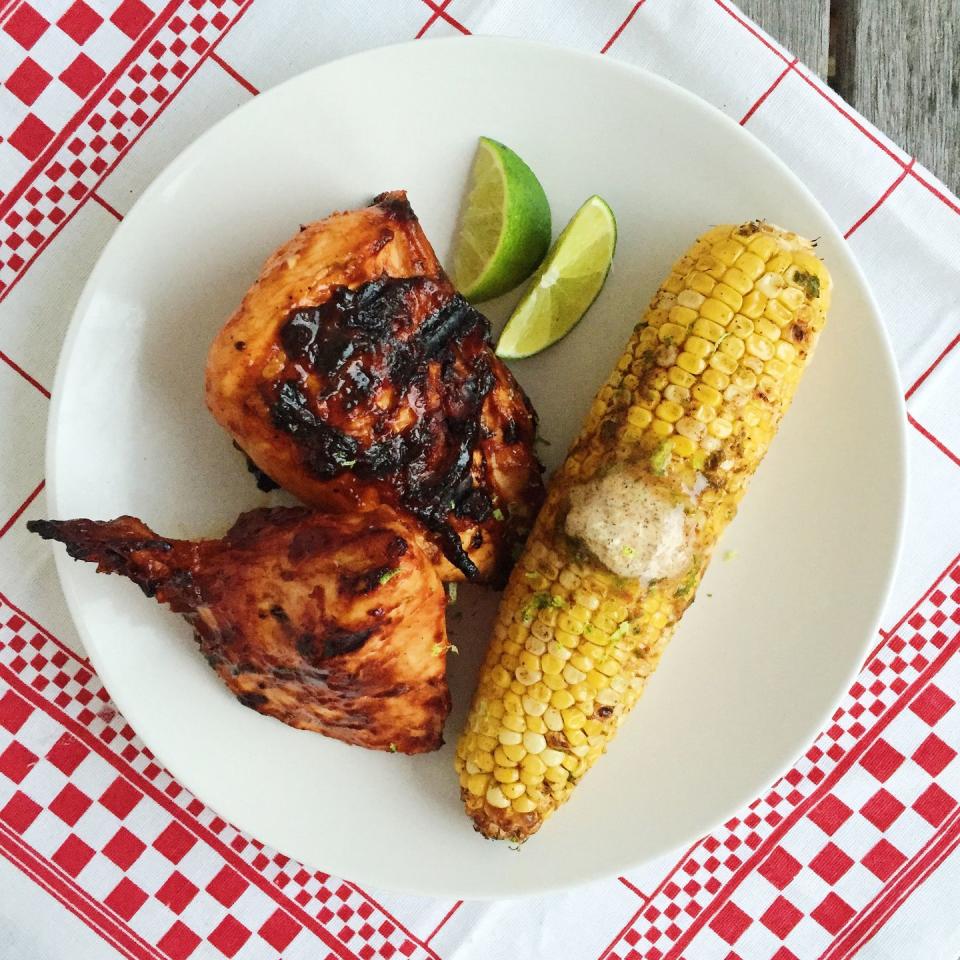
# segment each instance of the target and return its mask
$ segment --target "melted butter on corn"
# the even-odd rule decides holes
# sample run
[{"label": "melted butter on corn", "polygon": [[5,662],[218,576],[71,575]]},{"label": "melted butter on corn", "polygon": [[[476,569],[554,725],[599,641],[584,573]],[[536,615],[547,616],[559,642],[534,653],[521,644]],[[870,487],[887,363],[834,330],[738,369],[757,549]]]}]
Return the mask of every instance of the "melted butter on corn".
[{"label": "melted butter on corn", "polygon": [[[825,322],[831,287],[829,274],[804,238],[762,222],[712,228],[674,265],[592,405],[568,457],[551,482],[547,499],[505,591],[468,720],[457,747],[456,765],[466,809],[483,835],[523,841],[562,804],[601,754],[646,685],[679,619],[691,600],[719,536],[736,511],[748,481],[769,446]],[[602,518],[605,493],[625,495],[626,483],[636,495],[630,518]]]}]

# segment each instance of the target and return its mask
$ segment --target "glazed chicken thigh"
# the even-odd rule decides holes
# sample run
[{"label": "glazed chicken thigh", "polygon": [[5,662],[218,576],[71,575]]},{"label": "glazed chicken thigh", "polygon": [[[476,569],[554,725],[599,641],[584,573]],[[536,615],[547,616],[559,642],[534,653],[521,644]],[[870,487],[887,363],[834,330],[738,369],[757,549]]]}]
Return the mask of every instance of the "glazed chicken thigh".
[{"label": "glazed chicken thigh", "polygon": [[258,509],[242,515],[222,540],[180,541],[160,537],[140,521],[129,516],[106,522],[83,520],[29,522],[30,531],[65,544],[71,557],[96,563],[100,572],[122,574],[185,618],[194,629],[202,654],[241,703],[293,726],[315,731],[351,744],[412,754],[439,748],[450,701],[445,675],[447,644],[444,617],[446,597],[435,567],[389,510],[336,517],[299,508]]},{"label": "glazed chicken thigh", "polygon": [[303,502],[326,511],[364,512],[386,505],[406,516],[412,535],[437,564],[442,579],[501,583],[542,499],[541,468],[533,450],[537,420],[525,393],[489,346],[489,321],[454,291],[402,191],[379,195],[371,206],[309,224],[271,256],[241,304],[214,340],[208,356],[206,390],[208,408],[259,470]]}]

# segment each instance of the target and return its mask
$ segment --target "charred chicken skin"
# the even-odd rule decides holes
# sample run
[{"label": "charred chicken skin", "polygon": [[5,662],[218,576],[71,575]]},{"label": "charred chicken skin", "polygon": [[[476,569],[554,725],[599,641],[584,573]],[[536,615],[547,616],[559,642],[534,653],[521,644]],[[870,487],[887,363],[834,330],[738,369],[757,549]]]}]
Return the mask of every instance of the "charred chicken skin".
[{"label": "charred chicken skin", "polygon": [[202,654],[242,704],[294,726],[369,748],[414,754],[437,749],[442,743],[442,727],[451,703],[445,677],[447,642],[444,619],[445,593],[435,565],[410,537],[406,527],[390,511],[336,516],[317,513],[304,508],[273,508],[246,512],[221,540],[189,541],[163,539],[132,516],[105,522],[87,520],[33,521],[27,527],[42,537],[63,542],[72,558],[96,563],[100,572],[122,574],[186,619],[194,629]]},{"label": "charred chicken skin", "polygon": [[502,582],[514,552],[542,501],[541,468],[533,449],[537,420],[526,395],[490,347],[488,321],[453,289],[402,191],[379,195],[371,206],[309,224],[271,256],[240,306],[215,338],[208,356],[206,383],[207,407],[259,470],[305,503],[326,511],[354,514],[389,506],[407,516],[411,534],[436,563],[442,579]]}]

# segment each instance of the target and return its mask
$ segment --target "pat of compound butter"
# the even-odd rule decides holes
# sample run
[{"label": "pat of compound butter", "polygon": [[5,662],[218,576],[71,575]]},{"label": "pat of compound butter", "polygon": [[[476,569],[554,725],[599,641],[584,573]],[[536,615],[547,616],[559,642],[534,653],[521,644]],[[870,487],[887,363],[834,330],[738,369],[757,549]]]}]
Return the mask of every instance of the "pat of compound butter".
[{"label": "pat of compound butter", "polygon": [[565,521],[566,534],[579,540],[615,575],[647,581],[680,576],[692,563],[692,551],[684,507],[647,478],[635,476],[623,467],[616,467],[603,477],[572,488],[569,495],[571,506]]}]

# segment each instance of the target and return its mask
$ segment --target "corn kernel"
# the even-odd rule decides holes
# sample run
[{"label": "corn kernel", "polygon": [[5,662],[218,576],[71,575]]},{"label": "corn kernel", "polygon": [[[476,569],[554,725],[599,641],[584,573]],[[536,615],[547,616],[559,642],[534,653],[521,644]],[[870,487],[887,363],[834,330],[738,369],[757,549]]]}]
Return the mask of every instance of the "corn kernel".
[{"label": "corn kernel", "polygon": [[704,371],[702,378],[703,383],[717,390],[722,390],[726,388],[729,382],[729,377],[715,368],[711,367]]},{"label": "corn kernel", "polygon": [[727,266],[733,265],[745,251],[743,246],[736,240],[730,237],[712,246],[712,253]]},{"label": "corn kernel", "polygon": [[564,727],[573,730],[581,729],[586,720],[586,715],[578,707],[573,707],[562,711],[562,715],[564,723]]},{"label": "corn kernel", "polygon": [[501,721],[503,725],[507,730],[521,733],[525,728],[525,721],[522,714],[505,714]]},{"label": "corn kernel", "polygon": [[754,355],[748,355],[743,358],[741,362],[742,368],[749,370],[758,375],[763,372],[763,365],[764,361],[760,358]]},{"label": "corn kernel", "polygon": [[565,755],[560,751],[552,748],[548,748],[539,754],[539,758],[547,768],[558,766],[562,761]]},{"label": "corn kernel", "polygon": [[767,264],[767,270],[772,273],[781,274],[791,265],[791,257],[785,252],[781,251],[769,260]]},{"label": "corn kernel", "polygon": [[527,694],[531,697],[545,704],[550,700],[550,690],[542,683],[537,683],[527,689]]},{"label": "corn kernel", "polygon": [[533,812],[536,808],[536,804],[528,796],[524,795],[512,800],[511,807],[517,812],[523,814]]},{"label": "corn kernel", "polygon": [[719,406],[721,399],[721,395],[716,389],[703,382],[701,382],[694,387],[692,393],[695,398],[703,403],[713,406]]},{"label": "corn kernel", "polygon": [[719,439],[723,439],[729,436],[732,431],[732,424],[729,420],[722,418],[717,418],[711,422],[708,428],[709,433]]},{"label": "corn kernel", "polygon": [[649,410],[636,406],[630,408],[627,417],[627,422],[636,427],[642,429],[648,426],[652,419],[652,415]]},{"label": "corn kernel", "polygon": [[770,300],[766,305],[764,312],[764,316],[778,325],[778,327],[782,327],[791,322],[794,316],[793,312],[777,300]]},{"label": "corn kernel", "polygon": [[[756,281],[756,289],[767,298],[775,298],[785,286],[785,280],[779,273],[767,272]],[[767,266],[768,271],[772,268],[769,263]]]},{"label": "corn kernel", "polygon": [[671,450],[673,454],[680,457],[685,458],[689,457],[696,449],[696,445],[687,436],[678,436],[673,439]]},{"label": "corn kernel", "polygon": [[751,392],[756,385],[756,376],[752,371],[745,369],[739,369],[733,374],[732,383],[743,392]]},{"label": "corn kernel", "polygon": [[778,299],[791,311],[795,311],[805,304],[806,299],[804,292],[796,287],[791,286],[783,289],[778,295]]},{"label": "corn kernel", "polygon": [[542,776],[546,769],[546,765],[541,757],[536,754],[528,753],[521,763],[522,769],[534,775]]},{"label": "corn kernel", "polygon": [[547,746],[545,737],[541,734],[528,731],[524,736],[523,745],[527,753],[533,755],[540,754]]},{"label": "corn kernel", "polygon": [[725,283],[718,283],[713,292],[713,298],[720,301],[730,308],[732,313],[739,310],[742,303],[742,293]]},{"label": "corn kernel", "polygon": [[[665,339],[672,336],[683,336],[687,328],[696,318],[697,314],[695,310],[681,306],[675,306],[670,309],[667,323],[661,325],[658,332],[661,340]],[[664,327],[668,328],[668,332],[664,334]],[[676,329],[680,333],[673,333]]]},{"label": "corn kernel", "polygon": [[728,376],[732,374],[737,368],[737,362],[729,355],[725,353],[715,353],[710,358],[709,362],[711,367]]},{"label": "corn kernel", "polygon": [[704,429],[702,424],[690,417],[683,417],[675,426],[677,434],[681,435],[673,440],[673,451],[677,450],[677,441],[681,438],[688,438],[693,441],[698,440],[702,435]]},{"label": "corn kernel", "polygon": [[670,401],[664,401],[657,406],[656,415],[669,423],[676,422],[684,413],[682,406],[678,403]]},{"label": "corn kernel", "polygon": [[686,282],[690,288],[705,296],[709,295],[712,291],[716,281],[704,273],[698,272],[693,272],[686,278]]},{"label": "corn kernel", "polygon": [[741,309],[741,314],[749,319],[755,319],[761,316],[767,304],[767,299],[759,290],[755,289],[745,296]]},{"label": "corn kernel", "polygon": [[699,375],[703,371],[706,365],[705,361],[701,358],[691,353],[684,351],[678,357],[676,362],[679,367],[692,374]]},{"label": "corn kernel", "polygon": [[[724,327],[730,320],[734,313],[733,309],[727,304],[718,299],[711,298],[704,301],[700,309],[700,317]],[[739,295],[736,295],[739,301]]]},{"label": "corn kernel", "polygon": [[568,780],[570,772],[561,766],[553,766],[549,767],[545,775],[545,779],[553,783],[562,784]]},{"label": "corn kernel", "polygon": [[510,745],[501,748],[504,756],[510,763],[519,763],[526,754],[525,748],[521,745]]},{"label": "corn kernel", "polygon": [[695,382],[695,378],[688,372],[677,366],[672,366],[668,372],[668,378],[672,384],[689,389]]},{"label": "corn kernel", "polygon": [[495,808],[500,809],[504,809],[510,806],[510,802],[503,793],[499,785],[493,785],[487,791],[485,796],[486,802]]},{"label": "corn kernel", "polygon": [[520,744],[522,741],[522,737],[520,732],[508,729],[501,729],[498,735],[498,742],[504,746]]},{"label": "corn kernel", "polygon": [[765,259],[758,256],[748,250],[747,252],[740,257],[737,263],[737,269],[741,271],[752,282],[757,280],[765,271]]},{"label": "corn kernel", "polygon": [[470,794],[478,797],[483,796],[487,789],[489,781],[489,775],[480,773],[468,777],[466,785]]},{"label": "corn kernel", "polygon": [[675,384],[671,383],[664,389],[663,394],[665,401],[674,404],[683,404],[689,399],[690,391],[687,387],[681,387]]},{"label": "corn kernel", "polygon": [[512,678],[502,666],[498,664],[491,671],[490,678],[494,685],[501,688],[507,688],[510,684]]},{"label": "corn kernel", "polygon": [[522,696],[522,706],[524,713],[529,716],[536,717],[542,716],[546,708],[546,704],[543,703],[528,695]]},{"label": "corn kernel", "polygon": [[757,320],[755,325],[757,333],[772,341],[777,341],[780,337],[780,328],[774,323],[763,316]]},{"label": "corn kernel", "polygon": [[777,341],[775,349],[776,357],[788,364],[793,362],[796,357],[796,349],[792,344],[785,340]]},{"label": "corn kernel", "polygon": [[[726,271],[723,277],[724,283],[741,295],[746,294],[752,287],[752,281],[743,271],[740,267],[732,267]],[[724,299],[723,297],[718,295],[718,299]],[[739,309],[738,306],[733,309]],[[731,302],[730,306],[734,306]]]},{"label": "corn kernel", "polygon": [[779,248],[777,241],[767,233],[761,232],[754,235],[749,242],[748,246],[751,251],[765,261],[770,259]]},{"label": "corn kernel", "polygon": [[564,687],[565,681],[561,673],[556,675],[544,675],[544,683],[550,691],[555,691]]},{"label": "corn kernel", "polygon": [[685,289],[677,294],[677,304],[684,307],[697,311],[705,299],[703,295],[691,289]]},{"label": "corn kernel", "polygon": [[695,323],[693,327],[693,333],[707,340],[714,342],[720,340],[724,333],[723,327],[718,323],[704,317],[700,317]]},{"label": "corn kernel", "polygon": [[771,359],[774,354],[774,349],[771,343],[766,339],[756,334],[747,338],[746,344],[747,352],[763,361]]},{"label": "corn kernel", "polygon": [[513,800],[517,799],[525,794],[525,785],[519,782],[519,773],[517,781],[505,783],[501,782],[501,791],[508,799]]},{"label": "corn kernel", "polygon": [[538,733],[545,733],[547,729],[545,724],[543,721],[542,716],[527,716],[527,731]]},{"label": "corn kernel", "polygon": [[775,380],[781,380],[785,375],[788,369],[786,364],[781,360],[774,358],[766,362],[764,369],[766,373]]},{"label": "corn kernel", "polygon": [[685,352],[689,353],[701,358],[705,358],[713,351],[713,344],[702,338],[694,335],[687,338],[684,344]]},{"label": "corn kernel", "polygon": [[573,697],[568,690],[564,689],[553,693],[550,703],[554,707],[560,710],[565,709],[573,705],[575,701]]},{"label": "corn kernel", "polygon": [[563,729],[563,718],[560,711],[551,707],[546,710],[542,717],[549,731],[558,732]]}]

